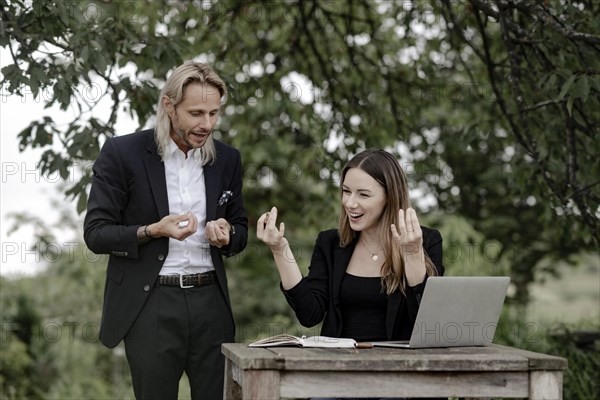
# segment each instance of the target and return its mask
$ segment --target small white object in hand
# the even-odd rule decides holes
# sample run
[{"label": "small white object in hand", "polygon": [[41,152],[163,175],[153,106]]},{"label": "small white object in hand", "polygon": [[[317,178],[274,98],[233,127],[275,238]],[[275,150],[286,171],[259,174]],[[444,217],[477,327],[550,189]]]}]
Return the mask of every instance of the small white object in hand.
[{"label": "small white object in hand", "polygon": [[181,229],[182,229],[188,226],[189,222],[189,220],[184,220],[186,221],[180,221],[178,224],[178,228]]}]

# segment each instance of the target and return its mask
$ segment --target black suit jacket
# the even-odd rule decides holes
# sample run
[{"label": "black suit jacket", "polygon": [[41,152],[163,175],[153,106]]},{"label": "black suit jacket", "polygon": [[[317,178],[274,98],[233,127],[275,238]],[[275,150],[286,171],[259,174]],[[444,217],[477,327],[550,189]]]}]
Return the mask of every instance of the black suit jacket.
[{"label": "black suit jacket", "polygon": [[[318,235],[312,257],[308,276],[303,278],[296,286],[284,292],[287,300],[294,311],[300,323],[307,327],[312,327],[323,321],[321,335],[340,338],[342,331],[342,322],[340,306],[340,291],[343,278],[358,240],[358,235],[353,242],[346,247],[340,247],[337,229],[322,232]],[[402,340],[409,339],[415,322],[420,300],[425,286],[426,281],[414,287],[408,287],[404,296],[399,290],[391,294],[388,298],[386,325],[387,340]],[[436,267],[439,275],[443,275],[444,271],[442,260],[442,239],[439,231],[423,227],[423,247]]]},{"label": "black suit jacket", "polygon": [[[93,178],[84,225],[84,240],[90,250],[98,254],[109,254],[100,335],[101,342],[111,348],[117,345],[128,331],[154,287],[157,277],[167,255],[169,239],[164,237],[156,239],[141,245],[137,244],[137,230],[139,226],[157,222],[169,214],[164,165],[158,153],[153,130],[146,130],[138,133],[107,139],[93,167]],[[247,242],[247,219],[242,200],[242,174],[240,153],[235,149],[215,140],[216,162],[204,166],[207,220],[225,219],[235,227],[236,233],[232,237],[229,245],[220,249],[211,246],[211,255],[220,288],[229,307],[231,320],[233,325],[227,282],[222,256],[232,256],[243,249]],[[229,191],[233,194],[226,204],[219,205],[219,200],[224,191]]]}]

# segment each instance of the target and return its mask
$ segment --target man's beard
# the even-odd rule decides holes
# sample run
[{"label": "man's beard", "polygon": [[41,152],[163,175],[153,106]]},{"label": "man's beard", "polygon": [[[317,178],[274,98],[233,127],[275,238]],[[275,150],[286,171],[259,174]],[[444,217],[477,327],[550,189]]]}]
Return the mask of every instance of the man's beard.
[{"label": "man's beard", "polygon": [[[207,131],[194,132],[194,130],[186,131],[180,128],[175,131],[176,135],[185,145],[191,149],[198,148],[202,148],[206,143],[210,137],[211,131],[205,132]],[[199,144],[191,140],[190,139],[191,135],[195,135],[196,134],[201,135],[203,139],[203,143]],[[197,140],[202,140],[198,137]]]},{"label": "man's beard", "polygon": [[176,130],[176,134],[185,144],[185,145],[191,148],[195,148],[194,147],[193,143],[189,140],[189,135],[190,133],[182,129],[178,129]]}]

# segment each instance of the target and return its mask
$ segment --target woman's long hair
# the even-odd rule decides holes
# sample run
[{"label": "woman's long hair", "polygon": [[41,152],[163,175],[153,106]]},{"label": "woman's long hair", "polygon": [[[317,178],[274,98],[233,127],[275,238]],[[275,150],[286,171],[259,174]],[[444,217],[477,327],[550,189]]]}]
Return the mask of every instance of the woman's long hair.
[{"label": "woman's long hair", "polygon": [[[348,161],[342,171],[340,183],[340,197],[342,193],[342,187],[348,170],[352,168],[358,168],[365,172],[383,186],[387,199],[385,207],[380,220],[378,236],[385,255],[381,272],[383,289],[388,295],[399,289],[404,294],[406,285],[404,277],[405,269],[402,249],[394,243],[390,226],[393,224],[399,228],[399,220],[398,213],[400,209],[407,210],[410,206],[407,179],[398,162],[391,154],[383,150],[377,150],[370,149],[361,152]],[[355,239],[357,232],[351,229],[347,213],[342,205],[338,228],[341,246],[345,247]],[[426,271],[427,275],[437,275],[437,269],[424,250]]]},{"label": "woman's long hair", "polygon": [[[185,89],[190,83],[199,83],[207,86],[207,90],[215,89],[219,91],[222,102],[226,99],[227,91],[226,85],[220,77],[208,66],[204,64],[191,61],[187,61],[172,72],[161,91],[157,107],[157,118],[155,132],[155,138],[158,148],[158,152],[163,160],[169,156],[168,152],[170,141],[171,120],[163,103],[163,97],[167,96],[174,107],[183,101]],[[201,149],[201,164],[204,165],[214,162],[216,156],[216,152],[213,139],[211,134],[207,139],[204,145]]]}]

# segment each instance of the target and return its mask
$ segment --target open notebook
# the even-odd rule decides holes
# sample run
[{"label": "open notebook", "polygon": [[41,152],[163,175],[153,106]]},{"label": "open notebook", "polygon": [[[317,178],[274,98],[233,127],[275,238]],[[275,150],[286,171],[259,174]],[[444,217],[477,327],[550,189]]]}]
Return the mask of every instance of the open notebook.
[{"label": "open notebook", "polygon": [[377,342],[371,343],[376,347],[390,347],[423,348],[469,346],[479,346],[488,345],[492,343],[510,280],[510,277],[465,277],[452,276],[448,277],[428,277],[411,337],[409,341],[397,341]]},{"label": "open notebook", "polygon": [[323,336],[312,336],[308,337],[304,336],[300,337],[286,334],[282,334],[259,340],[248,345],[250,347],[271,347],[288,346],[319,348],[353,348],[357,347],[357,343],[354,339],[346,338],[335,338]]}]

